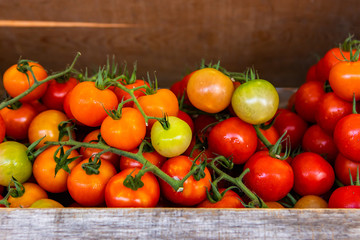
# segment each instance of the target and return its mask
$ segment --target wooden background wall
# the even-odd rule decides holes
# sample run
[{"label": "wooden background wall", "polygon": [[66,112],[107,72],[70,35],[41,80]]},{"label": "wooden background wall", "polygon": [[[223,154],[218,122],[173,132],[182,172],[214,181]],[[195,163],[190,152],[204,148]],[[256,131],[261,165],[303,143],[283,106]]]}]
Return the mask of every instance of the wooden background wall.
[{"label": "wooden background wall", "polygon": [[328,49],[343,41],[351,33],[360,38],[360,1],[356,0],[188,0],[75,0],[71,1],[55,0],[33,0],[29,1],[17,0],[0,0],[0,71],[2,75],[6,68],[15,63],[20,57],[37,61],[52,71],[59,71],[71,62],[77,51],[82,53],[77,65],[77,69],[97,69],[99,65],[105,64],[107,56],[115,55],[118,62],[138,63],[138,77],[143,78],[147,72],[156,72],[161,87],[168,87],[174,82],[181,79],[187,71],[195,69],[203,58],[207,62],[220,60],[222,66],[231,71],[244,71],[246,67],[253,66],[258,70],[261,77],[270,81],[278,87],[297,87],[303,82],[308,68]]}]

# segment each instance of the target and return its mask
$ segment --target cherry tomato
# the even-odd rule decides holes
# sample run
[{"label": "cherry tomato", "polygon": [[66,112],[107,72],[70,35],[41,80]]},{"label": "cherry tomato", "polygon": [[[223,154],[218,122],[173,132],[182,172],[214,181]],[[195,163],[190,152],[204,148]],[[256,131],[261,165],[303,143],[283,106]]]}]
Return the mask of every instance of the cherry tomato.
[{"label": "cherry tomato", "polygon": [[[213,203],[211,202],[207,199],[196,206],[199,208],[244,208],[241,197],[238,194],[231,190],[227,190],[224,195],[220,201]],[[223,193],[225,189],[219,189],[219,193]]]},{"label": "cherry tomato", "polygon": [[[25,70],[25,72],[21,72],[18,67],[20,66],[16,63],[6,70],[3,76],[3,84],[6,91],[13,98],[19,95],[24,92],[31,87],[34,83],[34,75],[37,81],[41,81],[47,78],[47,73],[45,69],[39,64],[34,62],[29,61],[23,65],[28,65],[32,70],[33,74],[29,71]],[[22,102],[35,100],[40,98],[45,92],[47,88],[48,82],[40,85],[35,89],[20,100]]]},{"label": "cherry tomato", "polygon": [[328,206],[330,208],[360,208],[360,186],[343,186],[345,187],[340,187],[334,190],[331,195],[329,199]]},{"label": "cherry tomato", "polygon": [[59,202],[52,199],[41,199],[39,200],[38,200],[31,205],[30,208],[64,208],[64,206],[60,203]]},{"label": "cherry tomato", "polygon": [[256,150],[257,146],[257,135],[254,127],[250,124],[243,121],[237,117],[231,117],[219,123],[212,128],[209,135],[208,140],[208,145],[210,150],[215,153],[227,157],[231,157],[234,164],[240,164],[245,163]]},{"label": "cherry tomato", "polygon": [[123,185],[125,178],[129,175],[135,176],[140,170],[136,168],[129,168],[120,172],[111,178],[107,184],[105,190],[105,199],[107,207],[155,207],[159,201],[160,195],[160,189],[158,181],[156,177],[150,172],[146,172],[141,178],[141,181],[145,184],[141,187],[136,190],[131,189]]},{"label": "cherry tomato", "polygon": [[[275,127],[273,126],[271,126],[271,127],[265,130],[259,128],[260,131],[263,135],[271,144],[271,145],[275,145],[278,140],[280,137]],[[265,146],[262,142],[258,137],[257,151],[264,150],[267,148]]]},{"label": "cherry tomato", "polygon": [[[153,152],[143,152],[143,157],[151,163],[155,165],[160,168],[161,168],[162,164],[166,161],[167,158],[161,155],[155,151],[151,151]],[[143,166],[141,163],[131,158],[125,156],[121,156],[120,159],[120,170],[123,170],[127,168],[142,168]],[[138,149],[135,149],[129,152],[136,153],[138,152]]]},{"label": "cherry tomato", "polygon": [[84,169],[82,168],[84,163],[88,163],[90,159],[85,159],[79,163],[72,169],[70,174],[67,180],[67,187],[70,194],[73,199],[80,204],[87,207],[94,206],[98,206],[105,202],[105,188],[108,181],[112,177],[117,173],[116,170],[112,164],[106,161],[102,161],[100,166],[98,170],[100,174],[94,174],[88,175]]},{"label": "cherry tomato", "polygon": [[293,208],[326,208],[328,207],[328,203],[322,198],[316,195],[308,195],[301,197],[296,203]]},{"label": "cherry tomato", "polygon": [[[340,153],[336,158],[334,167],[336,175],[339,181],[345,185],[349,185],[351,184],[351,180],[349,179],[353,178],[352,179],[354,183],[356,181],[357,171],[358,167],[360,170],[360,162],[355,162],[350,160]],[[351,174],[351,178],[350,178],[350,174]]]},{"label": "cherry tomato", "polygon": [[29,182],[27,182],[23,184],[23,186],[25,190],[24,194],[20,197],[16,198],[9,196],[8,201],[10,203],[10,207],[13,208],[27,208],[31,206],[32,204],[38,200],[48,198],[48,196],[45,190],[41,188],[38,184]]},{"label": "cherry tomato", "polygon": [[305,82],[314,81],[318,81],[316,68],[317,66],[317,64],[312,64],[314,65],[310,66],[307,72]]},{"label": "cherry tomato", "polygon": [[[119,103],[123,101],[127,100],[131,98],[130,94],[118,87],[115,87],[114,92],[116,95],[119,102]],[[125,87],[129,89],[131,89],[143,86],[144,85],[148,85],[146,86],[150,87],[149,83],[144,80],[136,80],[135,82],[124,86]],[[137,99],[138,98],[141,96],[145,96],[145,93],[146,89],[144,88],[137,89],[139,90],[134,91],[134,95]],[[133,102],[129,102],[125,104],[124,107],[131,107],[133,106]]]},{"label": "cherry tomato", "polygon": [[179,100],[182,99],[182,98],[184,94],[184,103],[188,105],[192,105],[191,104],[187,95],[187,85],[189,80],[191,76],[195,71],[184,76],[182,80],[175,82],[170,88],[170,89],[176,96]]},{"label": "cherry tomato", "polygon": [[28,136],[28,130],[31,122],[37,114],[37,112],[32,105],[31,105],[27,103],[20,103],[20,107],[11,108],[7,107],[4,108],[0,110],[0,113],[5,123],[6,129],[6,136],[7,136],[15,140],[23,140],[27,138]]},{"label": "cherry tomato", "polygon": [[267,122],[273,118],[278,108],[279,104],[279,96],[274,86],[269,82],[260,78],[255,80],[251,80],[247,82],[242,84],[236,88],[232,96],[231,103],[233,109],[237,116],[245,122],[252,124],[259,124]]},{"label": "cherry tomato", "polygon": [[192,105],[197,108],[205,112],[212,113],[216,113],[221,111],[227,108],[231,102],[231,98],[234,91],[234,86],[230,78],[219,71],[215,69],[211,68],[204,68],[194,72],[190,77],[188,81],[187,88],[187,94]]},{"label": "cherry tomato", "polygon": [[218,121],[213,115],[209,115],[199,114],[194,120],[194,133],[202,143],[207,142],[207,138],[212,128]]},{"label": "cherry tomato", "polygon": [[265,202],[265,204],[266,204],[268,208],[286,208],[284,206],[277,202]]},{"label": "cherry tomato", "polygon": [[293,190],[297,193],[302,196],[309,195],[316,195],[318,196],[323,194],[330,190],[334,183],[335,179],[335,175],[334,171],[332,167],[324,158],[319,155],[315,153],[308,152],[304,152],[294,157],[291,164],[294,174],[294,185]]},{"label": "cherry tomato", "polygon": [[1,114],[0,115],[0,143],[3,142],[4,139],[6,134],[6,125],[4,120]]},{"label": "cherry tomato", "polygon": [[[210,185],[211,178],[209,170],[205,167],[204,171],[205,177],[197,181],[192,175],[185,181],[183,186],[183,190],[179,192],[175,191],[168,183],[160,179],[160,184],[162,195],[167,199],[173,203],[178,204],[182,206],[194,206],[200,203],[206,199],[206,188],[210,190],[211,184]],[[164,163],[161,169],[164,172],[174,179],[183,179],[188,173],[190,171],[193,164],[193,159],[186,156],[178,156],[169,159]]]}]

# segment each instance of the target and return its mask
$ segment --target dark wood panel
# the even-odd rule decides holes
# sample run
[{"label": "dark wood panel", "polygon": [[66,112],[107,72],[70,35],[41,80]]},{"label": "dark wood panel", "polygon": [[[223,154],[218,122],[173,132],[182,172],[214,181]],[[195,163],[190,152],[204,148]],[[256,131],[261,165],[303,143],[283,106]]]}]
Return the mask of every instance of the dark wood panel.
[{"label": "dark wood panel", "polygon": [[[117,0],[91,1],[80,0],[74,1],[44,0],[22,1],[0,1],[0,71],[3,72],[7,67],[16,62],[20,56],[38,61],[51,70],[59,70],[69,63],[77,51],[83,53],[77,67],[81,69],[87,68],[94,69],[105,63],[107,55],[115,55],[120,63],[126,60],[129,64],[137,61],[139,68],[139,78],[155,71],[162,87],[168,87],[183,76],[188,71],[196,68],[202,59],[209,61],[220,61],[224,67],[232,71],[244,71],[246,67],[253,66],[258,70],[261,77],[269,80],[279,87],[297,87],[304,81],[307,68],[316,62],[316,56],[321,56],[326,50],[342,41],[351,33],[360,36],[360,30],[357,26],[360,19],[358,12],[360,2],[355,0],[338,1],[334,0],[306,0],[302,1],[292,0],[285,1],[277,0],[235,0],[215,1],[195,0],[183,1],[175,0],[171,1],[157,0],[152,1],[140,0],[131,1]],[[24,21],[29,21],[30,26],[23,26]]]}]

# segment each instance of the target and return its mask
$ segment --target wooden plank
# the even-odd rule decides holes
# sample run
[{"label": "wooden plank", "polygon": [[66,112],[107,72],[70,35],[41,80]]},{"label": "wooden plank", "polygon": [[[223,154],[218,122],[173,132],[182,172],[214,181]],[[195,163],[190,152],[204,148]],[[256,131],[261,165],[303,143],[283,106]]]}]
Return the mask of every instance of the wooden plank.
[{"label": "wooden plank", "polygon": [[141,209],[112,209],[100,208],[96,209],[90,208],[84,209],[69,208],[65,209],[0,209],[0,239],[60,239],[64,238],[79,239],[112,239],[116,238],[127,239],[243,239],[360,239],[360,210],[338,209],[313,210],[309,209],[303,210],[288,209],[284,210],[270,209],[266,210],[260,209],[247,209],[243,210],[231,209],[190,209],[168,208]]},{"label": "wooden plank", "polygon": [[[223,66],[232,71],[243,71],[250,66],[255,66],[262,77],[269,80],[279,87],[298,87],[304,80],[307,68],[316,62],[316,55],[322,55],[326,50],[342,41],[351,32],[359,37],[360,30],[357,26],[360,19],[358,12],[360,2],[356,0],[339,1],[335,0],[286,0],[227,0],[221,1],[189,0],[185,2],[180,0],[167,1],[163,0],[138,0],[134,1],[116,0],[90,1],[86,0],[68,1],[53,0],[49,1],[38,0],[28,1],[0,1],[0,20],[4,21],[0,29],[0,70],[1,74],[21,57],[38,61],[50,70],[57,71],[62,69],[73,59],[75,52],[80,51],[82,55],[77,66],[81,68],[97,69],[99,65],[105,64],[107,55],[115,54],[119,62],[126,61],[131,64],[137,60],[139,67],[139,78],[145,77],[147,72],[156,72],[161,86],[168,87],[183,76],[188,71],[196,68],[203,57],[207,62],[220,60]],[[10,26],[8,20],[15,21],[16,26]],[[59,22],[57,27],[53,27],[55,22]],[[123,27],[127,24],[135,27]],[[24,22],[34,26],[28,27]]]}]

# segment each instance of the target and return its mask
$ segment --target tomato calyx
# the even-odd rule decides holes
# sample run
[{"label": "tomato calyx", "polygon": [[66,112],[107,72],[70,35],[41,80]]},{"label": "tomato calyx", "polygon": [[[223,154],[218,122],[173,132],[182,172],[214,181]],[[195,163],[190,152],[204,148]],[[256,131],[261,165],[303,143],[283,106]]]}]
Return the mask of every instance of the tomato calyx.
[{"label": "tomato calyx", "polygon": [[[61,145],[56,149],[56,150],[54,153],[54,159],[56,163],[55,172],[55,177],[58,172],[61,169],[65,170],[66,172],[70,174],[70,170],[68,165],[72,162],[81,157],[82,156],[71,157],[73,158],[68,158],[73,150],[74,150],[80,147],[79,146],[75,146],[71,148],[65,152],[63,147],[65,146]],[[59,158],[57,155],[59,152],[60,150]]]},{"label": "tomato calyx", "polygon": [[92,156],[90,157],[88,162],[82,164],[82,168],[86,173],[88,175],[97,175],[100,173],[99,169],[101,165],[101,160],[100,155],[108,151],[104,150],[94,156]]},{"label": "tomato calyx", "polygon": [[357,167],[357,173],[355,182],[354,183],[351,173],[349,168],[350,185],[353,186],[360,186],[360,180],[359,171],[359,167]]},{"label": "tomato calyx", "polygon": [[66,121],[62,121],[58,126],[59,134],[58,141],[60,141],[64,138],[62,137],[69,136],[67,137],[72,138],[72,131],[74,130],[75,126],[74,121],[72,120],[68,120]]},{"label": "tomato calyx", "polygon": [[196,164],[196,163],[198,159],[201,155],[200,153],[198,156],[196,156],[193,162],[191,169],[195,168],[195,170],[193,174],[194,179],[197,181],[198,181],[206,176],[205,172],[204,171],[206,167],[206,161],[203,161],[199,163],[201,164]]},{"label": "tomato calyx", "polygon": [[220,194],[219,188],[218,190],[217,183],[219,181],[214,181],[209,183],[211,183],[211,190],[210,192],[208,188],[206,188],[207,200],[208,198],[209,202],[214,203],[218,202],[222,200],[226,192],[232,189],[237,189],[235,186],[231,186],[227,188],[223,191]]},{"label": "tomato calyx", "polygon": [[212,62],[208,63],[210,64],[205,64],[205,60],[203,58],[202,60],[199,69],[208,68],[213,68],[220,71],[221,72],[227,76],[233,81],[236,82],[236,81],[241,83],[244,82],[244,73],[238,72],[231,72],[225,69],[224,67],[220,66],[220,62],[219,60],[216,64],[212,64]]},{"label": "tomato calyx", "polygon": [[346,38],[342,44],[340,44],[339,48],[342,50],[349,52],[351,52],[352,48],[358,46],[360,43],[360,41],[355,39],[353,39],[354,35],[348,35],[350,36]]},{"label": "tomato calyx", "polygon": [[[23,185],[12,176],[10,183],[9,183],[6,196],[1,200],[0,201],[0,205],[5,205],[8,209],[10,206],[10,202],[9,204],[8,199],[10,196],[14,198],[18,198],[22,196],[25,192],[25,189]],[[14,187],[10,187],[13,183]]]},{"label": "tomato calyx", "polygon": [[[284,138],[287,133],[287,131],[286,130],[283,134],[274,145],[270,147],[269,151],[269,155],[274,158],[281,159],[279,160],[284,160],[288,158],[290,156],[291,148],[292,147],[288,147],[290,144],[289,137]],[[282,154],[282,142],[285,141],[286,141],[284,154]]]}]

